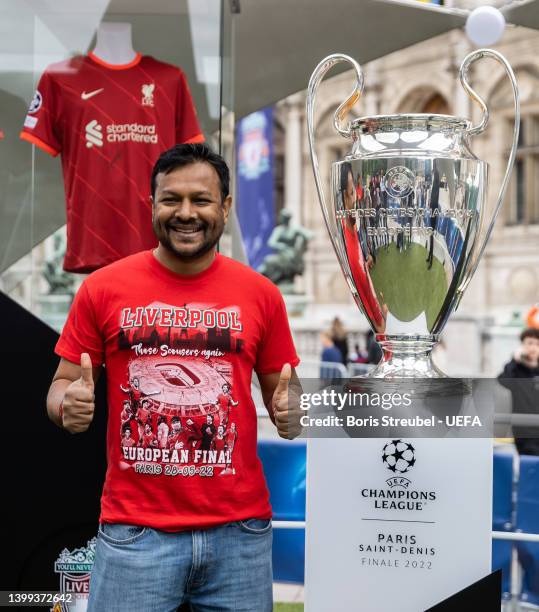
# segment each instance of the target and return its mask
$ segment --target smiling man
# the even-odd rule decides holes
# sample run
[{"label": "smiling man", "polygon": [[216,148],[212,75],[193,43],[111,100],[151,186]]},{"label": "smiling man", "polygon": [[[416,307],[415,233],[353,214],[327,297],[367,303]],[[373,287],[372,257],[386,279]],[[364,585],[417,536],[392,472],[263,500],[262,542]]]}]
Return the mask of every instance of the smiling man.
[{"label": "smiling man", "polygon": [[[187,602],[193,611],[268,612],[272,611],[271,514],[268,492],[256,450],[257,417],[250,391],[252,371],[257,373],[267,409],[281,437],[292,437],[289,384],[298,361],[280,292],[270,281],[247,267],[216,252],[216,247],[230,213],[229,172],[224,160],[205,145],[179,145],[162,154],[152,173],[153,225],[159,247],[125,258],[90,275],[78,291],[56,350],[61,359],[48,395],[47,408],[51,420],[73,433],[86,431],[92,420],[94,409],[94,384],[104,364],[108,383],[107,475],[103,491],[96,557],[90,583],[89,611],[168,612]],[[218,412],[224,388],[234,389],[234,407],[225,421]],[[131,410],[142,423],[138,432],[124,418],[127,391]],[[175,432],[185,432],[186,443],[170,443]],[[222,444],[214,443],[217,425]]]}]

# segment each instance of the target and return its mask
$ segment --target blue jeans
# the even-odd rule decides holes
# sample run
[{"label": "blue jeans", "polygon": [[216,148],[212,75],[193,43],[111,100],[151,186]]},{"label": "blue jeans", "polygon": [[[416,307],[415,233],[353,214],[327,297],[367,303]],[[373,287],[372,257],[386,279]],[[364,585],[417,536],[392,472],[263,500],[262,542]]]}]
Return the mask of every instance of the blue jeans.
[{"label": "blue jeans", "polygon": [[88,612],[175,612],[180,603],[188,603],[194,612],[272,612],[272,566],[271,561],[272,529],[270,520],[249,519],[205,530],[169,533],[145,527],[120,524],[100,524],[95,559],[90,581]]}]

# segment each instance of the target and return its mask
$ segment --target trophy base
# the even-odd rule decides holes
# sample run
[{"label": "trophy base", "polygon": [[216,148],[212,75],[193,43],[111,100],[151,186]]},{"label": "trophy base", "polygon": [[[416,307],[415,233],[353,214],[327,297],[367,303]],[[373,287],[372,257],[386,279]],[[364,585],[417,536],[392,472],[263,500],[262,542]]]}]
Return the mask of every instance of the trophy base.
[{"label": "trophy base", "polygon": [[378,365],[365,376],[369,378],[447,378],[447,375],[443,372],[433,363],[431,353],[438,340],[438,335],[426,335],[422,336],[410,335],[396,335],[376,334],[376,340],[381,347],[383,352],[382,359]]}]

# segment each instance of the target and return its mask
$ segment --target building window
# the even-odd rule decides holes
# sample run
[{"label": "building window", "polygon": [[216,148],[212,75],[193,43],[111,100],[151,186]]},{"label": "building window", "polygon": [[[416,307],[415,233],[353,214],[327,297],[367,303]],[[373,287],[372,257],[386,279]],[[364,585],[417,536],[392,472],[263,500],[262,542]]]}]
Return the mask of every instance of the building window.
[{"label": "building window", "polygon": [[[539,116],[529,115],[521,118],[520,131],[514,169],[511,178],[507,196],[506,208],[507,212],[506,225],[539,224]],[[509,123],[510,130],[513,124]],[[506,156],[510,155],[508,150]]]},{"label": "building window", "polygon": [[421,112],[428,114],[442,114],[446,115],[450,114],[449,106],[446,100],[442,95],[438,93],[434,93],[423,105]]}]

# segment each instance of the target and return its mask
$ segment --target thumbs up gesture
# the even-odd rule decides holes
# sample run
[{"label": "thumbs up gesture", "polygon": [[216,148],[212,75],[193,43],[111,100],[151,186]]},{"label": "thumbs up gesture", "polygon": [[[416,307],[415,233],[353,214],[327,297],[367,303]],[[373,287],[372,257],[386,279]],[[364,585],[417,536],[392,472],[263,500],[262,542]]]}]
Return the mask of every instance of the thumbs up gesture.
[{"label": "thumbs up gesture", "polygon": [[63,413],[62,420],[62,424],[65,429],[72,433],[79,433],[87,430],[93,418],[95,405],[94,386],[94,382],[92,372],[92,363],[89,354],[83,353],[81,356],[81,374],[80,378],[74,381],[67,387],[62,404]]},{"label": "thumbs up gesture", "polygon": [[299,406],[299,398],[297,392],[290,386],[290,382],[292,374],[291,366],[287,363],[282,368],[277,385],[274,391],[272,399],[272,407],[276,426],[279,434],[282,438],[289,439],[295,438],[301,431],[300,420],[301,412]]}]

